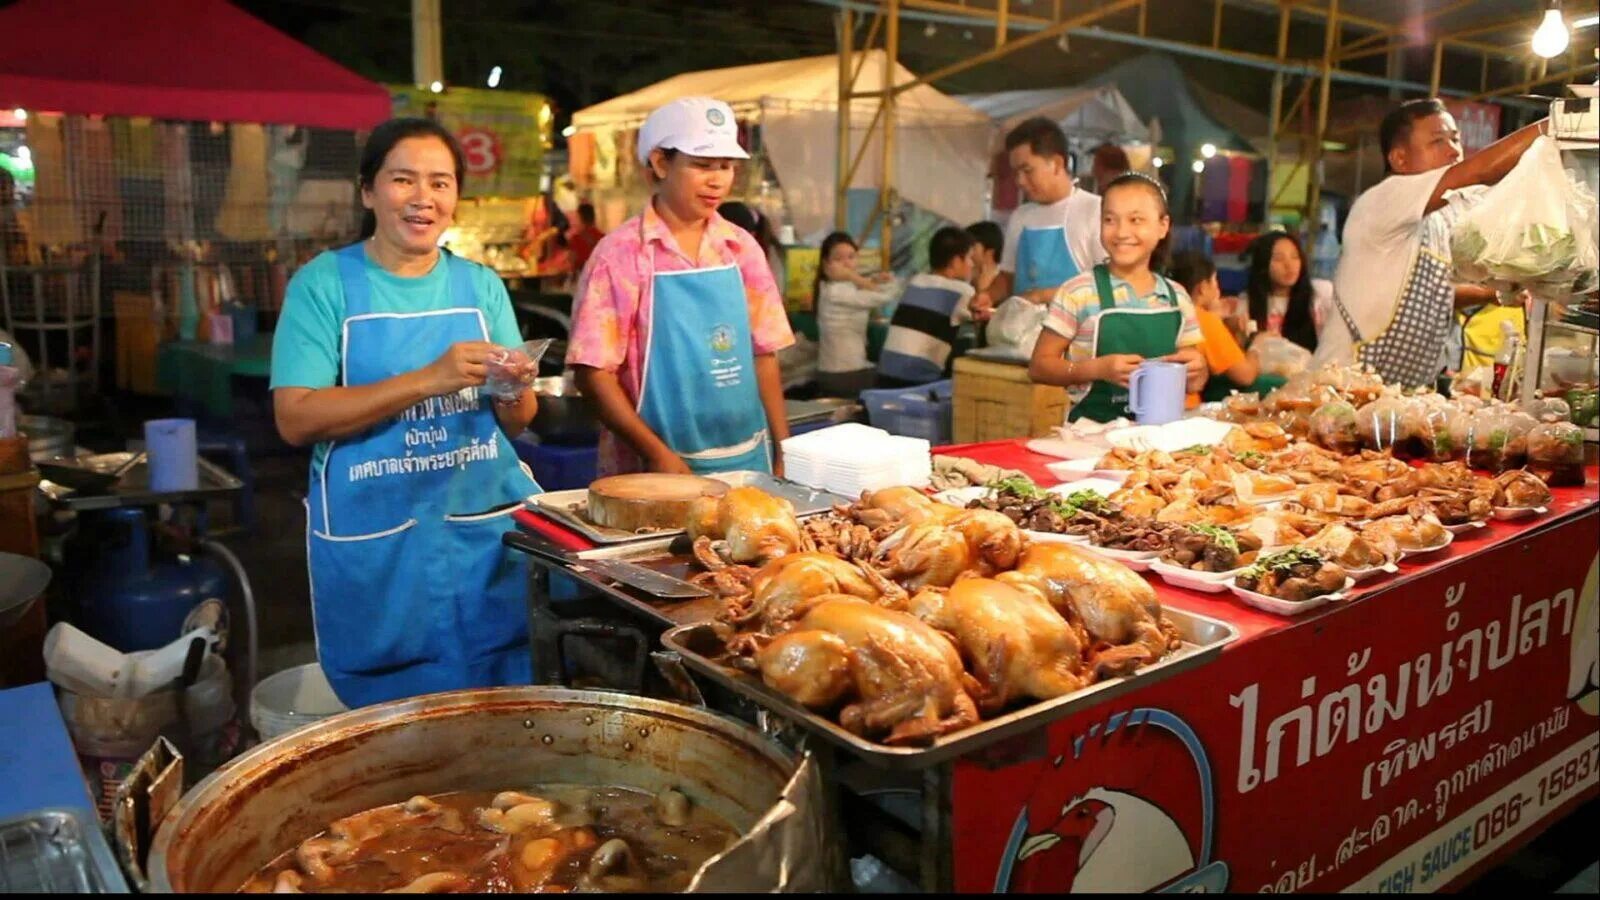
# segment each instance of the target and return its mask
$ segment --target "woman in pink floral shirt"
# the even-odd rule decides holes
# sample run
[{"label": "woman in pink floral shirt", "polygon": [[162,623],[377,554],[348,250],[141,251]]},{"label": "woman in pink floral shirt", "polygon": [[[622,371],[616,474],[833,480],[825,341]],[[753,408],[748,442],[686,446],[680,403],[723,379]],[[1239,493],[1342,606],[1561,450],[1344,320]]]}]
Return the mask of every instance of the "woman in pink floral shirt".
[{"label": "woman in pink floral shirt", "polygon": [[638,142],[639,161],[649,168],[656,194],[642,212],[602,238],[581,276],[567,360],[605,427],[600,440],[600,474],[639,471],[703,473],[747,469],[781,472],[780,442],[788,436],[777,353],[794,342],[780,294],[764,254],[753,237],[716,214],[731,188],[736,160],[749,158],[738,144],[734,115],[726,104],[706,98],[684,98],[658,109],[643,123]]}]

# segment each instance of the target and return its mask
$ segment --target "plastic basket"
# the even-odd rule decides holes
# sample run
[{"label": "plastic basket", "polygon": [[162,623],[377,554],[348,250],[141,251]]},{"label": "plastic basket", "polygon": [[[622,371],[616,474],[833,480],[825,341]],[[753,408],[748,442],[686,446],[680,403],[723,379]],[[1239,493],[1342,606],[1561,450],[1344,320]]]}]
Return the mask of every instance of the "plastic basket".
[{"label": "plastic basket", "polygon": [[951,425],[953,384],[947,379],[915,387],[866,390],[861,393],[861,400],[866,409],[870,424],[895,435],[927,439],[934,447],[951,444]]}]

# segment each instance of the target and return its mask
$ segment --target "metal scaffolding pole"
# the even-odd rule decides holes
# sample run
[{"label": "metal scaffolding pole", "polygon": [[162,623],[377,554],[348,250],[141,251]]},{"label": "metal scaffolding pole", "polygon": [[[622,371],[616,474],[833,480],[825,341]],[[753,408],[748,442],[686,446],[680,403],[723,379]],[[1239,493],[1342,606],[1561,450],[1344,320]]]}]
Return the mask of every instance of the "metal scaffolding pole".
[{"label": "metal scaffolding pole", "polygon": [[893,187],[896,126],[896,83],[895,73],[899,48],[900,0],[887,0],[884,64],[881,105],[882,119],[882,161],[879,197],[879,214],[881,218],[881,267],[888,272],[892,267],[892,238],[894,222],[891,214],[895,196]]},{"label": "metal scaffolding pole", "polygon": [[1278,147],[1285,75],[1281,67],[1286,57],[1290,22],[1290,12],[1287,6],[1280,8],[1277,41],[1277,60],[1280,68],[1273,73],[1269,114],[1267,180],[1269,201],[1263,213],[1265,219],[1271,220],[1273,193],[1272,187],[1274,177],[1277,173],[1279,152]]},{"label": "metal scaffolding pole", "polygon": [[1314,245],[1321,227],[1320,205],[1323,177],[1322,166],[1323,146],[1326,136],[1329,113],[1331,82],[1334,55],[1339,37],[1339,0],[1329,0],[1327,22],[1324,38],[1324,49],[1316,131],[1311,160],[1310,181],[1307,215],[1310,219],[1309,241]]},{"label": "metal scaffolding pole", "polygon": [[847,205],[851,151],[850,144],[852,111],[851,106],[851,95],[854,83],[850,65],[853,46],[854,12],[846,7],[836,15],[838,68],[839,74],[837,116],[837,127],[838,135],[834,228],[842,230],[847,224]]}]

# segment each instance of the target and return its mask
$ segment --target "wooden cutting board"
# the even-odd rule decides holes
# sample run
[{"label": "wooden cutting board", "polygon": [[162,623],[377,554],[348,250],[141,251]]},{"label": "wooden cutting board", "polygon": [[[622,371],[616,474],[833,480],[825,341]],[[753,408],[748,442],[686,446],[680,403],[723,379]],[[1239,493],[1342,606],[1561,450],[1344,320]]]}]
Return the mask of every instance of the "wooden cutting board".
[{"label": "wooden cutting board", "polygon": [[630,532],[653,528],[681,528],[685,526],[691,505],[702,496],[722,496],[730,487],[722,481],[694,475],[651,473],[639,473],[602,478],[592,483],[588,490],[587,517],[597,525]]}]

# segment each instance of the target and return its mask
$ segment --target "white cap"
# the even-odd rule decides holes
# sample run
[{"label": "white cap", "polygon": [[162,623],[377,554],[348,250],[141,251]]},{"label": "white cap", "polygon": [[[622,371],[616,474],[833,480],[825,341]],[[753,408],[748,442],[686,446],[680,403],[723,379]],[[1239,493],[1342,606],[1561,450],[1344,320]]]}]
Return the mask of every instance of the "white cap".
[{"label": "white cap", "polygon": [[731,108],[725,102],[705,97],[689,97],[675,100],[655,110],[647,117],[640,130],[637,145],[637,156],[640,164],[648,164],[649,154],[654,148],[671,149],[695,156],[713,158],[749,159],[749,155],[738,143],[737,125]]}]

